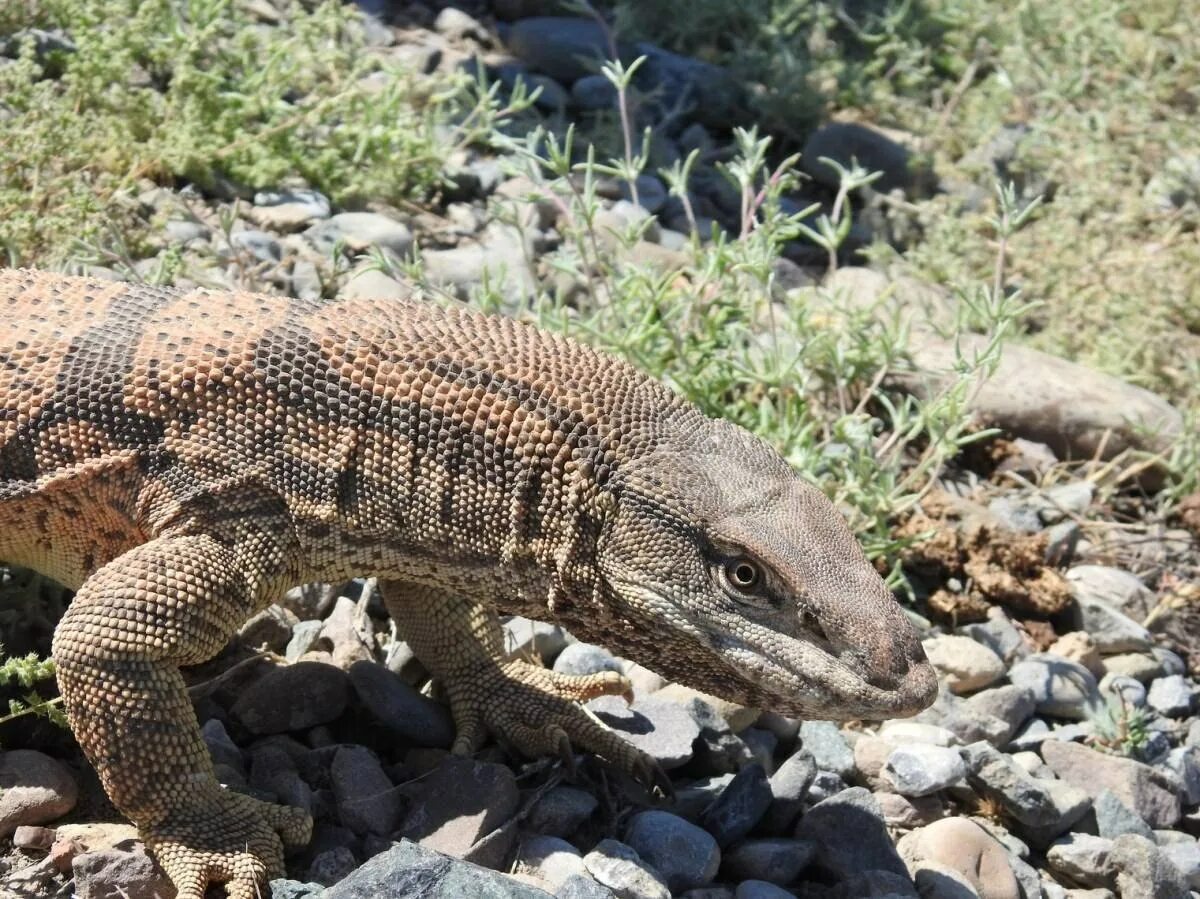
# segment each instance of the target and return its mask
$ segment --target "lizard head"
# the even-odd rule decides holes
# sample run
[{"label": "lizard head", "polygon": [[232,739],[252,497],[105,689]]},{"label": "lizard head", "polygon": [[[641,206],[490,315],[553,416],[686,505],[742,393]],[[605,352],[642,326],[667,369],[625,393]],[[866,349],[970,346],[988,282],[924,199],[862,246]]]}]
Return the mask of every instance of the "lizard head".
[{"label": "lizard head", "polygon": [[838,510],[821,491],[798,476],[771,447],[737,426],[723,421],[693,419],[686,428],[667,428],[620,463],[618,503],[597,544],[599,570],[615,614],[614,628],[596,637],[668,677],[726,699],[793,716],[824,719],[885,718],[914,714],[933,702],[938,685],[916,631],[863,552]]}]

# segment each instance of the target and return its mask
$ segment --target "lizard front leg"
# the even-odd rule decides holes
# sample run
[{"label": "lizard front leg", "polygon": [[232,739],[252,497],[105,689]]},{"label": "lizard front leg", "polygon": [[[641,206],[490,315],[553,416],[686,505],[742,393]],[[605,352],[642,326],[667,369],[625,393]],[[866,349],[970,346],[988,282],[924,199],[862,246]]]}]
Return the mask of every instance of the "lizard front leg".
[{"label": "lizard front leg", "polygon": [[93,574],[82,586],[55,633],[53,655],[70,725],[116,807],[133,821],[178,890],[178,899],[201,899],[209,882],[227,882],[229,899],[254,899],[270,877],[283,876],[283,850],[307,843],[312,821],[304,811],[271,804],[222,789],[216,779],[178,666],[198,663],[212,657],[259,602],[259,591],[246,572],[257,564],[248,554],[208,536],[159,537],[126,553]]},{"label": "lizard front leg", "polygon": [[670,786],[654,759],[634,747],[579,704],[600,695],[621,695],[632,699],[632,683],[621,674],[609,671],[588,675],[563,675],[520,659],[505,659],[503,633],[496,615],[489,605],[460,597],[448,591],[407,582],[389,581],[380,585],[386,608],[418,658],[444,685],[458,732],[452,751],[458,755],[468,755],[477,750],[491,732],[530,758],[559,754],[569,766],[573,764],[572,745],[597,754],[645,784],[667,791]]}]

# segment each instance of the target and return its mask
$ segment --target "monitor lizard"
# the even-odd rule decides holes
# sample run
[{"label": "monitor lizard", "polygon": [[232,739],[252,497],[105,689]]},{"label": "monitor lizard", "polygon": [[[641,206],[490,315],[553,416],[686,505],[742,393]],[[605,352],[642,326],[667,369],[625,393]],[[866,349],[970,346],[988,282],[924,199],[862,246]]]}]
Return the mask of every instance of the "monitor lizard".
[{"label": "monitor lizard", "polygon": [[498,612],[551,620],[685,684],[734,701],[794,716],[840,719],[904,716],[930,705],[938,687],[918,636],[833,504],[763,441],[728,421],[715,419],[623,360],[515,320],[413,300],[316,299],[164,288],[25,270],[2,270],[0,279],[0,559],[39,570],[78,591],[54,635],[52,653],[70,726],[112,801],[137,827],[184,899],[201,899],[209,882],[225,882],[232,899],[250,899],[268,878],[282,875],[284,850],[305,844],[312,828],[307,814],[220,787],[178,668],[212,658],[245,620],[298,583],[374,575],[399,632],[445,689],[456,727],[455,754],[472,753],[492,734],[530,757],[585,749],[649,783],[660,777],[653,762],[579,705],[603,694],[630,695],[630,681],[616,671],[571,677],[504,654]]}]

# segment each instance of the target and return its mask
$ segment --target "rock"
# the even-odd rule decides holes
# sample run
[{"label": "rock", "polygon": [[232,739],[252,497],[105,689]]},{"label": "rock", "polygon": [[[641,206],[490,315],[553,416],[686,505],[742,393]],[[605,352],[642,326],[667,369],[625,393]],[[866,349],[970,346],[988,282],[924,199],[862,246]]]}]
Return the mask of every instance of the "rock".
[{"label": "rock", "polygon": [[307,876],[316,882],[326,886],[331,886],[338,883],[356,870],[359,864],[359,860],[348,846],[340,845],[315,853],[309,868]]},{"label": "rock", "polygon": [[201,222],[189,220],[171,219],[164,227],[164,235],[167,243],[185,246],[205,243],[211,236],[212,232],[210,228]]},{"label": "rock", "polygon": [[1053,643],[1047,650],[1049,654],[1063,657],[1084,667],[1098,679],[1102,678],[1105,673],[1105,668],[1097,646],[1090,634],[1085,631],[1073,631],[1062,636]]},{"label": "rock", "polygon": [[803,808],[808,789],[817,773],[816,763],[808,753],[801,751],[790,756],[769,779],[772,800],[761,822],[762,832],[778,835],[787,832]]},{"label": "rock", "polygon": [[320,192],[309,189],[285,189],[276,191],[262,191],[255,194],[254,205],[247,212],[249,218],[261,227],[284,232],[299,230],[315,221],[329,218],[331,211],[330,201]]},{"label": "rock", "polygon": [[278,604],[272,604],[249,619],[238,631],[238,635],[243,644],[253,649],[265,649],[278,653],[284,652],[292,637],[292,628],[299,623],[298,617],[291,611]]},{"label": "rock", "polygon": [[1095,677],[1085,667],[1061,657],[1042,653],[1032,655],[1009,668],[1008,676],[1012,684],[1031,691],[1039,713],[1056,717],[1081,720],[1095,713],[1102,705]]},{"label": "rock", "polygon": [[324,256],[330,255],[339,242],[355,255],[364,253],[373,248],[378,248],[389,252],[399,259],[405,258],[413,247],[414,239],[410,229],[404,224],[380,213],[366,212],[344,212],[333,216],[326,221],[318,223],[304,232],[304,237]]},{"label": "rock", "polygon": [[831,772],[818,770],[804,798],[805,806],[813,806],[844,791],[848,785],[842,778]]},{"label": "rock", "polygon": [[1047,764],[1062,781],[1091,792],[1109,789],[1152,828],[1164,828],[1172,826],[1180,817],[1181,809],[1177,784],[1170,776],[1142,763],[1101,753],[1078,744],[1047,740],[1041,747],[1041,753]]},{"label": "rock", "polygon": [[412,298],[414,291],[413,286],[391,277],[370,264],[359,267],[351,274],[348,280],[338,293],[340,297],[347,299],[360,299],[379,300]]},{"label": "rock", "polygon": [[[569,84],[582,77],[598,72],[602,63],[611,56],[608,36],[603,28],[592,19],[552,16],[536,16],[515,22],[499,31],[501,39],[511,53],[530,67],[546,74],[564,84]],[[619,57],[626,63],[632,62],[631,49],[623,45],[618,48]]]},{"label": "rock", "polygon": [[814,843],[784,838],[761,838],[744,840],[725,853],[721,869],[723,876],[731,880],[761,880],[775,884],[784,885],[795,882],[814,857],[817,847]]},{"label": "rock", "polygon": [[303,882],[285,879],[277,879],[270,882],[271,893],[268,899],[319,899],[326,889],[324,885],[314,882]]},{"label": "rock", "polygon": [[1005,675],[1004,661],[986,646],[969,638],[952,635],[942,635],[922,642],[929,660],[945,679],[951,690],[958,695],[970,693],[988,686]]},{"label": "rock", "polygon": [[795,834],[796,838],[816,844],[817,850],[813,865],[834,878],[844,879],[864,870],[882,870],[892,872],[907,880],[907,870],[897,853],[884,824],[879,804],[868,790],[854,786],[816,804],[802,817]]},{"label": "rock", "polygon": [[628,706],[620,697],[606,696],[590,701],[587,705],[606,725],[617,731],[637,747],[655,758],[666,771],[685,765],[692,757],[694,742],[700,734],[700,726],[692,715],[678,704],[655,693]]},{"label": "rock", "polygon": [[[741,882],[734,891],[732,899],[793,899],[795,894],[791,892],[766,881],[753,879]],[[717,896],[712,899],[725,899],[725,896]],[[697,897],[697,899],[707,899],[707,897]]]},{"label": "rock", "polygon": [[905,797],[882,789],[874,794],[880,805],[886,823],[893,828],[912,828],[928,824],[943,817],[945,811],[943,802],[937,796],[915,797]]},{"label": "rock", "polygon": [[1183,841],[1164,845],[1159,847],[1161,853],[1180,873],[1190,888],[1194,891],[1200,886],[1200,844],[1194,839],[1188,839]]},{"label": "rock", "polygon": [[1089,509],[1095,494],[1095,485],[1089,480],[1076,480],[1052,486],[1043,491],[1042,495],[1049,505],[1038,513],[1045,524],[1054,524],[1069,516],[1081,516]]},{"label": "rock", "polygon": [[581,854],[574,846],[564,840],[552,836],[532,835],[521,840],[514,864],[514,872],[531,874],[555,889],[572,876],[587,875]]},{"label": "rock", "polygon": [[16,749],[0,753],[0,840],[7,838],[20,826],[48,823],[70,812],[75,806],[79,794],[78,787],[71,773],[62,763],[51,757],[35,750]]},{"label": "rock", "polygon": [[988,505],[988,511],[1003,524],[1005,529],[1028,534],[1039,532],[1042,528],[1042,522],[1039,514],[1040,504],[1027,497],[1001,495],[991,500]]},{"label": "rock", "polygon": [[883,770],[883,780],[902,796],[922,796],[939,791],[961,780],[966,774],[965,765],[958,751],[952,748],[919,744],[912,744],[895,749],[889,756]]},{"label": "rock", "polygon": [[647,866],[631,847],[612,839],[601,840],[584,858],[585,866],[596,880],[613,891],[619,899],[671,899],[671,892],[659,874]]},{"label": "rock", "polygon": [[1153,655],[1145,653],[1129,653],[1125,654],[1110,655],[1104,659],[1105,667],[1108,674],[1124,676],[1134,679],[1143,684],[1147,684],[1164,673],[1161,662]]},{"label": "rock", "polygon": [[803,748],[812,758],[819,769],[832,772],[845,779],[853,776],[855,769],[853,752],[835,723],[827,721],[804,721],[801,725],[799,737]]},{"label": "rock", "polygon": [[593,644],[579,642],[565,646],[554,661],[553,670],[559,673],[571,675],[585,675],[607,671],[622,672],[622,665],[608,650]]},{"label": "rock", "polygon": [[527,823],[529,828],[537,833],[550,835],[566,839],[571,837],[591,816],[598,806],[598,800],[589,792],[567,785],[560,785],[545,793],[531,809]]},{"label": "rock", "polygon": [[1176,718],[1186,717],[1191,711],[1194,699],[1192,687],[1182,675],[1171,675],[1155,679],[1151,684],[1147,696],[1148,704],[1161,715]]},{"label": "rock", "polygon": [[1147,693],[1146,687],[1136,679],[1123,675],[1115,675],[1109,671],[1101,680],[1099,686],[1101,693],[1111,697],[1131,708],[1142,708],[1146,707]]},{"label": "rock", "polygon": [[75,856],[71,868],[74,879],[74,896],[79,899],[159,899],[164,896],[173,896],[175,891],[165,874],[147,853],[144,844],[139,841],[131,840],[110,848],[88,852]]},{"label": "rock", "polygon": [[333,666],[315,662],[300,662],[274,669],[251,684],[241,695],[230,710],[232,715],[253,734],[262,735],[304,730],[337,719],[344,711],[349,693],[349,683],[346,673]]},{"label": "rock", "polygon": [[245,764],[242,752],[229,736],[223,724],[218,719],[208,719],[201,727],[201,736],[214,763],[225,765],[243,776],[245,775]]},{"label": "rock", "polygon": [[464,862],[405,840],[375,856],[327,891],[321,899],[447,899],[460,899],[467,896],[483,899],[551,899],[550,894],[522,883],[505,875]]},{"label": "rock", "polygon": [[615,108],[618,100],[618,92],[616,86],[603,74],[585,75],[574,82],[571,88],[571,95],[575,105],[581,110],[590,111]]},{"label": "rock", "polygon": [[1112,790],[1105,788],[1098,793],[1093,804],[1093,809],[1096,821],[1098,835],[1110,840],[1127,833],[1133,833],[1149,839],[1153,839],[1153,831],[1140,816],[1131,810]]},{"label": "rock", "polygon": [[511,819],[519,806],[519,796],[513,773],[505,766],[448,756],[430,774],[413,784],[409,791],[411,804],[398,832],[405,837],[420,842],[422,846],[491,867],[502,864],[509,844],[495,839],[481,846],[475,845]]},{"label": "rock", "polygon": [[14,847],[27,850],[47,850],[52,846],[55,840],[55,831],[49,828],[27,825],[21,825],[16,828],[12,835],[12,843]]},{"label": "rock", "polygon": [[1147,630],[1123,612],[1101,599],[1083,594],[1075,588],[1075,605],[1071,612],[1072,627],[1085,631],[1091,636],[1098,650],[1103,654],[1110,654],[1148,650],[1152,644],[1152,638]]},{"label": "rock", "polygon": [[331,784],[341,822],[358,834],[372,833],[383,837],[395,830],[403,814],[403,799],[386,774],[373,752],[363,746],[347,745],[339,748],[334,756],[330,772]]},{"label": "rock", "polygon": [[645,61],[635,74],[635,84],[644,97],[654,97],[659,115],[672,119],[685,109],[689,119],[710,128],[723,130],[746,120],[746,102],[744,93],[739,84],[726,69],[697,59],[670,52],[650,43],[640,42],[634,46],[634,54],[645,57]]},{"label": "rock", "polygon": [[413,746],[437,748],[449,748],[453,742],[455,734],[454,722],[447,708],[423,695],[397,675],[382,665],[367,661],[359,661],[351,665],[348,672],[349,680],[363,706],[371,715],[375,723],[390,735],[398,738]]},{"label": "rock", "polygon": [[493,223],[487,227],[477,242],[461,245],[452,249],[423,251],[422,258],[424,274],[431,282],[441,284],[453,289],[459,297],[465,299],[472,289],[486,281],[497,291],[506,302],[515,302],[532,294],[536,288],[536,281],[520,235],[509,227]]},{"label": "rock", "polygon": [[861,124],[848,122],[833,122],[820,127],[808,137],[802,152],[801,168],[817,182],[836,190],[839,182],[836,170],[819,160],[826,156],[847,168],[856,162],[868,171],[881,171],[882,175],[872,186],[885,193],[895,188],[905,188],[911,184],[910,157],[908,150],[878,130]]},{"label": "rock", "polygon": [[282,246],[279,241],[274,235],[260,230],[247,229],[232,233],[229,238],[230,245],[236,250],[242,251],[259,262],[269,263],[276,263],[282,260]]},{"label": "rock", "polygon": [[1056,840],[1049,848],[1045,856],[1050,870],[1086,887],[1104,887],[1112,885],[1115,873],[1109,859],[1113,841],[1099,837],[1081,833],[1074,833]]},{"label": "rock", "polygon": [[1007,816],[1022,827],[1028,837],[1045,844],[1066,830],[1086,813],[1092,802],[1085,790],[1072,789],[1069,785],[1033,778],[1009,757],[987,744],[981,742],[962,748],[961,753],[968,770],[968,781],[976,791],[997,801]]},{"label": "rock", "polygon": [[1066,572],[1066,577],[1076,598],[1087,602],[1100,601],[1137,621],[1143,620],[1154,608],[1156,601],[1154,593],[1144,585],[1138,577],[1124,570],[1101,565],[1075,565]]},{"label": "rock", "polygon": [[948,818],[928,825],[903,837],[898,844],[898,851],[914,874],[924,865],[931,862],[954,871],[964,878],[981,899],[1021,899],[1021,893],[1006,850],[1002,844],[976,823],[964,818]]},{"label": "rock", "polygon": [[869,869],[855,872],[845,878],[839,886],[841,891],[835,895],[841,897],[859,899],[919,899],[920,895],[912,880],[907,874],[901,875],[891,870],[879,870]]},{"label": "rock", "polygon": [[978,715],[1000,720],[1008,726],[1002,734],[997,734],[994,745],[1005,745],[1030,718],[1036,711],[1037,705],[1033,692],[1027,688],[1013,684],[1009,684],[987,689],[973,695],[965,700],[965,706]]},{"label": "rock", "polygon": [[555,899],[614,899],[615,895],[609,888],[600,884],[589,875],[582,874],[569,877],[559,885],[555,893]]},{"label": "rock", "polygon": [[489,40],[489,35],[485,27],[473,17],[462,11],[453,7],[446,7],[439,12],[433,24],[434,30],[443,35],[454,40],[460,40],[467,38],[485,42]]},{"label": "rock", "polygon": [[1007,663],[1029,654],[1029,647],[1022,635],[1002,608],[993,605],[988,611],[987,621],[965,625],[959,629],[961,634],[974,640],[988,647]]},{"label": "rock", "polygon": [[1189,745],[1171,749],[1165,761],[1166,767],[1175,774],[1183,788],[1182,797],[1185,806],[1191,806],[1200,803],[1200,748]]},{"label": "rock", "polygon": [[713,880],[720,866],[721,853],[716,840],[706,831],[669,812],[657,810],[646,810],[638,813],[631,818],[626,831],[626,842],[646,864],[650,865],[663,879],[673,894],[704,886]]},{"label": "rock", "polygon": [[[969,392],[968,408],[980,422],[1001,428],[1021,437],[1045,443],[1062,459],[1090,458],[1098,454],[1108,460],[1130,448],[1155,452],[1166,451],[1182,432],[1182,416],[1169,403],[1147,390],[1083,366],[1019,344],[1008,343],[996,369]],[[981,335],[963,335],[951,341],[923,331],[909,348],[917,374],[895,376],[899,384],[923,397],[936,393],[954,375],[956,359],[983,351],[987,338]]]},{"label": "rock", "polygon": [[1116,880],[1117,890],[1122,899],[1187,899],[1189,893],[1187,883],[1183,876],[1166,855],[1159,850],[1151,841],[1133,834],[1127,834],[1114,839],[1108,859],[1117,871]]},{"label": "rock", "polygon": [[[702,814],[700,824],[713,836],[720,847],[724,848],[748,835],[762,818],[772,802],[772,792],[765,772],[761,765],[754,763],[747,766],[738,772],[716,801]],[[630,843],[652,864],[657,865],[655,859],[640,848],[631,838]]]},{"label": "rock", "polygon": [[559,654],[574,640],[559,626],[518,616],[511,616],[502,626],[504,632],[505,650],[509,658],[524,657],[531,652],[537,655],[546,666],[552,666]]}]

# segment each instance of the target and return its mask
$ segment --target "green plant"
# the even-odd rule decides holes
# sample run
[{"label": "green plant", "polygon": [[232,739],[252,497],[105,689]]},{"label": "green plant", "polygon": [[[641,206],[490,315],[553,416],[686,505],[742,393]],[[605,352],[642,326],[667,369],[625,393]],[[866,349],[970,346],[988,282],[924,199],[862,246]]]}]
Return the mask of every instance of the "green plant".
[{"label": "green plant", "polygon": [[36,683],[54,677],[54,665],[50,659],[40,659],[32,653],[23,657],[5,658],[2,644],[0,647],[0,690],[14,684],[25,691],[20,699],[8,699],[8,713],[0,714],[0,726],[26,715],[41,716],[61,726],[66,726],[66,720],[61,708],[61,698],[43,699],[34,687]]},{"label": "green plant", "polygon": [[29,27],[62,28],[75,49],[40,54],[31,34],[21,41],[17,60],[0,68],[0,108],[7,112],[0,150],[0,246],[11,263],[64,261],[76,239],[97,240],[114,233],[138,255],[143,250],[135,195],[146,178],[169,183],[177,178],[213,189],[254,191],[298,177],[342,204],[425,196],[436,187],[445,151],[434,134],[458,90],[458,83],[428,83],[365,47],[358,16],[346,5],[327,0],[306,11],[299,3],[284,4],[280,27],[261,28],[243,5],[220,0],[48,0],[39,4],[6,8],[1,33]]},{"label": "green plant", "polygon": [[1149,715],[1145,709],[1134,705],[1121,695],[1109,698],[1107,702],[1093,712],[1090,718],[1095,727],[1093,742],[1108,751],[1135,758],[1139,757],[1148,744],[1149,734]]}]

